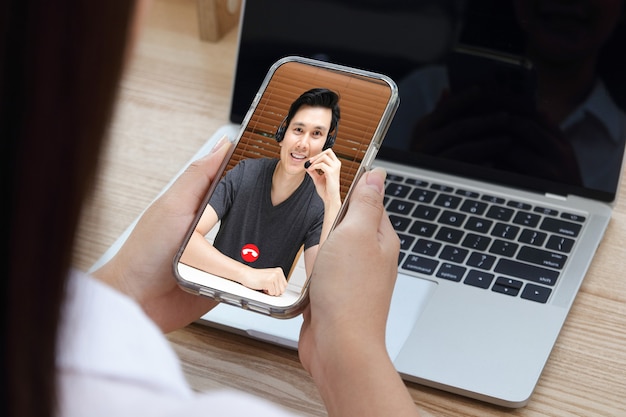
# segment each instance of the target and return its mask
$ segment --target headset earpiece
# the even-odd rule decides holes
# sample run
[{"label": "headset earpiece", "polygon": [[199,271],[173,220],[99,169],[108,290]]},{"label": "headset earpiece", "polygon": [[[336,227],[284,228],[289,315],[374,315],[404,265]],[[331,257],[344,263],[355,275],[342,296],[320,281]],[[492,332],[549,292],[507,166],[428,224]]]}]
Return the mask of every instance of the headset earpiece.
[{"label": "headset earpiece", "polygon": [[322,150],[325,150],[333,147],[334,146],[338,130],[338,121],[335,127],[332,132],[328,133],[327,138]]},{"label": "headset earpiece", "polygon": [[275,134],[275,137],[276,141],[280,143],[284,138],[285,133],[287,126],[287,117],[285,117],[279,126]]}]

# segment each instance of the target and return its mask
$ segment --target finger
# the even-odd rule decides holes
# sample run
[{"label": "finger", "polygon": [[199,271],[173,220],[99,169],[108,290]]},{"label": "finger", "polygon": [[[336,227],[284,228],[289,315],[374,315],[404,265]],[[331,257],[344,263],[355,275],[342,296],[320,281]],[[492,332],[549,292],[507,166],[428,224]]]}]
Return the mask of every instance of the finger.
[{"label": "finger", "polygon": [[[386,172],[380,168],[376,168],[363,174],[351,195],[348,208],[345,216],[340,226],[345,223],[352,224],[356,226],[374,224],[379,225],[384,213],[383,201],[384,193],[384,183],[386,176]],[[360,228],[364,230],[371,230],[371,228]]]},{"label": "finger", "polygon": [[309,158],[307,166],[308,165],[318,163],[325,160],[330,161],[339,161],[339,160],[336,155],[331,149],[328,149],[320,153]]}]

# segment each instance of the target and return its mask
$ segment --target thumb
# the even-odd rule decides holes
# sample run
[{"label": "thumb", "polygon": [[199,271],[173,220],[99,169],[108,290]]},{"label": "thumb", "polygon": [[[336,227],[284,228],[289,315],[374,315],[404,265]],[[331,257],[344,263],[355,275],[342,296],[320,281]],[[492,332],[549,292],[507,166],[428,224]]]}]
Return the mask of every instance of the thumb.
[{"label": "thumb", "polygon": [[225,135],[215,146],[209,154],[191,163],[170,187],[163,197],[172,199],[176,206],[183,209],[193,208],[194,212],[198,208],[211,184],[215,178],[221,165],[232,146],[227,137]]},{"label": "thumb", "polygon": [[343,222],[356,223],[356,225],[379,224],[381,218],[384,214],[383,197],[384,199],[384,184],[386,176],[385,170],[381,168],[376,168],[367,172],[362,175],[350,198],[348,209]]}]

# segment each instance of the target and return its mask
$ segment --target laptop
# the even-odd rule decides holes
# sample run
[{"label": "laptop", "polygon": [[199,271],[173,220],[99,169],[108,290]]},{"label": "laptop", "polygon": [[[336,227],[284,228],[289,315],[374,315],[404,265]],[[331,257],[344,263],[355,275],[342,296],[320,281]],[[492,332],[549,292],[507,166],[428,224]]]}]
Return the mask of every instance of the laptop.
[{"label": "laptop", "polygon": [[[318,2],[280,0],[269,2],[246,0],[242,12],[238,55],[229,123],[215,132],[193,159],[207,153],[222,135],[234,136],[269,66],[286,55],[300,55],[387,74],[398,83],[401,104],[374,164],[388,170],[385,207],[401,240],[398,277],[390,309],[386,339],[388,352],[403,379],[505,407],[524,407],[531,397],[611,217],[622,166],[625,139],[624,92],[615,81],[624,70],[610,55],[617,42],[609,38],[599,57],[597,80],[571,110],[564,112],[556,88],[549,97],[540,88],[548,77],[541,70],[552,58],[566,64],[568,56],[541,55],[550,49],[580,51],[575,35],[584,29],[579,9],[514,9],[509,2],[489,1],[346,2],[342,0]],[[302,317],[282,321],[223,304],[199,319],[203,324],[296,349]],[[326,30],[302,30],[300,19],[290,19],[294,16],[322,16]],[[101,265],[115,252],[132,229],[132,224],[94,267]],[[522,31],[519,20],[537,23],[536,34]],[[535,41],[533,58],[526,55],[530,40]],[[565,39],[558,38],[558,30],[569,31]],[[579,87],[573,84],[560,90],[570,92]]]}]

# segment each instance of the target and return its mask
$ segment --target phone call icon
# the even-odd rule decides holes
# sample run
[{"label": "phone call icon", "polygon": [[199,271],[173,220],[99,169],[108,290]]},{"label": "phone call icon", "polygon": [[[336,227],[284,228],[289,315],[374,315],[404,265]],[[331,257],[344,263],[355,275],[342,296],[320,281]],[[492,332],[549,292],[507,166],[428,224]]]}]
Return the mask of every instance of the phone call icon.
[{"label": "phone call icon", "polygon": [[253,244],[247,244],[242,247],[241,251],[241,255],[244,261],[249,262],[254,262],[258,259],[259,255],[259,250],[257,246]]}]

